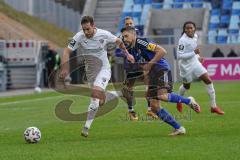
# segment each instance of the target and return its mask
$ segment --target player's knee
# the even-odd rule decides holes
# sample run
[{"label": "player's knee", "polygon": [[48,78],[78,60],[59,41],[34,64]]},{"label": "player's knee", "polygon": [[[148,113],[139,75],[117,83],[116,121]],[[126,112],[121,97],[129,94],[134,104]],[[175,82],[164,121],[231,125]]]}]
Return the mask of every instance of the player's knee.
[{"label": "player's knee", "polygon": [[91,96],[93,98],[101,100],[100,101],[100,105],[102,105],[104,103],[105,99],[105,95],[104,91],[94,90],[93,89]]}]

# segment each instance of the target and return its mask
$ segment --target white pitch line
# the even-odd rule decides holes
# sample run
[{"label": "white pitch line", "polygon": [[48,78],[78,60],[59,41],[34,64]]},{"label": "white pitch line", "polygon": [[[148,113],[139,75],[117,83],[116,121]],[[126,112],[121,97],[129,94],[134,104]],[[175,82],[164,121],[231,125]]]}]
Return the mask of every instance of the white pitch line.
[{"label": "white pitch line", "polygon": [[0,106],[7,105],[17,104],[24,103],[34,102],[38,101],[47,100],[58,98],[63,97],[67,97],[76,96],[78,95],[61,95],[52,97],[39,98],[27,100],[23,100],[11,102],[8,102],[0,103]]}]

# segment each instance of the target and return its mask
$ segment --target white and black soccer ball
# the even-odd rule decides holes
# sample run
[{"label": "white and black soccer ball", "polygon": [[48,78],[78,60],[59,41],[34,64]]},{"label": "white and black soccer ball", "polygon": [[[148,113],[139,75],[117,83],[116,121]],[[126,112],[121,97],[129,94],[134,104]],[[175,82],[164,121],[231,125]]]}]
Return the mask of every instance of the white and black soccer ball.
[{"label": "white and black soccer ball", "polygon": [[36,127],[28,127],[24,132],[24,140],[25,138],[26,142],[31,143],[35,143],[39,142],[41,138],[41,134],[40,130]]}]

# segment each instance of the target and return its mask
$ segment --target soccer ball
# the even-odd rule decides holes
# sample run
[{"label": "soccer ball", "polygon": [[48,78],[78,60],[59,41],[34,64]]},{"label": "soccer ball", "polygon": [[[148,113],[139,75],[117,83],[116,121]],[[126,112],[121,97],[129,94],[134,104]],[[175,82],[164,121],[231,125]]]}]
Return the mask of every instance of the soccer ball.
[{"label": "soccer ball", "polygon": [[36,127],[28,127],[25,131],[24,133],[24,137],[26,141],[26,142],[31,143],[35,143],[39,142],[41,138],[41,134],[40,130]]}]

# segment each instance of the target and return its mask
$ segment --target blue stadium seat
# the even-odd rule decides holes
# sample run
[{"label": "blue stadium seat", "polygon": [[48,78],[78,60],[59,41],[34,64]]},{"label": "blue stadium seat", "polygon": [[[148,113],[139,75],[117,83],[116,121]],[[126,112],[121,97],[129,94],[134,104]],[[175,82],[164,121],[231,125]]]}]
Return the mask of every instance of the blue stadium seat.
[{"label": "blue stadium seat", "polygon": [[228,27],[230,20],[230,16],[226,15],[224,15],[220,17],[220,27],[224,28]]},{"label": "blue stadium seat", "polygon": [[240,2],[233,2],[232,9],[240,9]]},{"label": "blue stadium seat", "polygon": [[212,9],[211,11],[211,15],[218,15],[219,16],[221,12],[220,13],[220,9]]},{"label": "blue stadium seat", "polygon": [[152,8],[157,9],[161,9],[163,6],[163,4],[161,3],[152,3]]},{"label": "blue stadium seat", "polygon": [[208,28],[211,30],[213,30],[218,29],[219,25],[219,23],[210,23]]},{"label": "blue stadium seat", "polygon": [[169,9],[172,8],[173,0],[165,0],[163,4],[163,8],[165,9]]},{"label": "blue stadium seat", "polygon": [[144,4],[144,0],[135,0],[135,2],[134,0],[135,4]]},{"label": "blue stadium seat", "polygon": [[211,44],[215,44],[216,43],[217,31],[215,30],[210,30],[208,33],[208,42]]},{"label": "blue stadium seat", "polygon": [[183,8],[183,4],[184,0],[175,0],[174,5],[173,3],[173,8]]},{"label": "blue stadium seat", "polygon": [[149,10],[151,7],[151,5],[147,4],[146,3],[143,7],[143,9],[140,21],[140,25],[144,25],[146,22],[148,15]]},{"label": "blue stadium seat", "polygon": [[226,44],[227,42],[227,38],[229,37],[225,36],[218,36],[216,42],[219,44]]},{"label": "blue stadium seat", "polygon": [[240,15],[240,9],[233,9],[232,11],[232,15]]},{"label": "blue stadium seat", "polygon": [[153,0],[145,0],[145,2],[143,3],[148,4],[152,4],[153,2]]},{"label": "blue stadium seat", "polygon": [[232,1],[230,0],[226,0],[228,1],[223,1],[222,8],[223,9],[230,9],[228,10],[232,9]]},{"label": "blue stadium seat", "polygon": [[132,15],[134,17],[138,17],[140,19],[142,11],[142,6],[140,4],[136,4],[135,6],[134,4]]},{"label": "blue stadium seat", "polygon": [[210,23],[219,23],[220,21],[219,16],[218,15],[214,15],[210,17]]},{"label": "blue stadium seat", "polygon": [[219,29],[218,32],[218,36],[227,36],[228,34],[226,29]]},{"label": "blue stadium seat", "polygon": [[203,8],[203,3],[199,2],[201,3],[194,3],[192,4],[192,8]]}]

